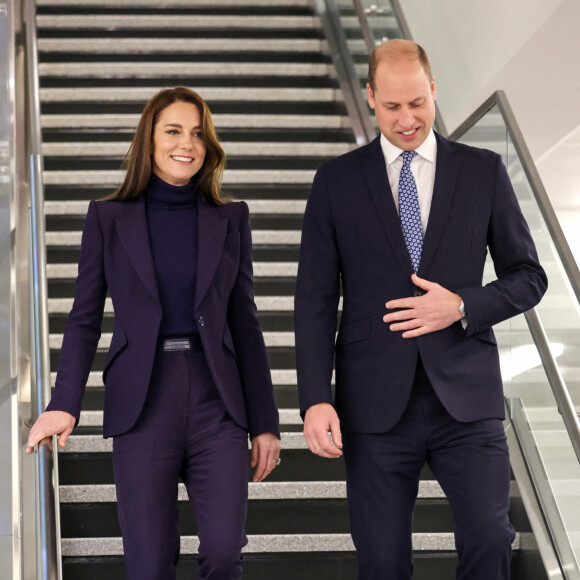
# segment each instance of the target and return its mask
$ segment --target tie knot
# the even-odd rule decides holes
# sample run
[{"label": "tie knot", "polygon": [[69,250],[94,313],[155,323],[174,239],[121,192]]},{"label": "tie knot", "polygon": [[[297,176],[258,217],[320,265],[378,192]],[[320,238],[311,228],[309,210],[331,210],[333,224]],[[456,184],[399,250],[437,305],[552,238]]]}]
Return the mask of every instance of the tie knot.
[{"label": "tie knot", "polygon": [[405,151],[402,153],[403,159],[403,164],[405,165],[409,165],[413,159],[417,154],[417,152],[415,151]]}]

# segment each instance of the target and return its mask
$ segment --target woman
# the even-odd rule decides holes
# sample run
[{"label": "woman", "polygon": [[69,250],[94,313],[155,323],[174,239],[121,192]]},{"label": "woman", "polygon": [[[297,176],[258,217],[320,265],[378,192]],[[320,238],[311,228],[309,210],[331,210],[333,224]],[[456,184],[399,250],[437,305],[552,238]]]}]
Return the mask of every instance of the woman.
[{"label": "woman", "polygon": [[103,375],[105,391],[103,437],[113,437],[113,460],[127,575],[130,580],[174,579],[179,550],[176,503],[178,478],[183,480],[197,519],[200,544],[198,578],[215,580],[241,578],[241,549],[247,542],[244,531],[247,505],[248,460],[247,435],[251,436],[253,481],[262,481],[280,461],[279,427],[265,347],[254,303],[248,206],[244,202],[228,203],[219,192],[226,157],[217,139],[209,110],[201,96],[183,86],[161,91],[146,105],[128,154],[126,179],[120,189],[104,201],[90,202],[84,228],[74,302],[65,330],[53,398],[30,432],[27,450],[30,454],[38,443],[51,446],[50,436],[57,434],[62,448],[78,420],[85,385],[98,344],[106,292],[110,294],[115,313],[115,327]]}]

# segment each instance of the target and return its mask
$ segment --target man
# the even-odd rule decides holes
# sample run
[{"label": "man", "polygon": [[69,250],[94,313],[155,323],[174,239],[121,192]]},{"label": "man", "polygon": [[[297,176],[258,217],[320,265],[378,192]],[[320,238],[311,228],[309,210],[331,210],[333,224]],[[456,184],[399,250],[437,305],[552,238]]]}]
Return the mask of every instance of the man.
[{"label": "man", "polygon": [[[503,425],[504,405],[498,353],[492,326],[537,305],[548,283],[503,164],[497,154],[448,141],[432,131],[435,113],[436,86],[425,51],[415,43],[395,39],[376,48],[369,62],[368,102],[375,113],[381,136],[368,145],[322,165],[317,172],[305,212],[295,306],[296,349],[299,390],[305,437],[312,452],[327,458],[340,457],[344,450],[351,530],[358,556],[359,580],[410,580],[412,573],[412,515],[421,467],[427,462],[448,497],[454,517],[458,559],[457,580],[508,579],[514,531],[508,519],[510,467]],[[497,280],[483,287],[482,281],[487,249],[493,258]],[[336,343],[335,334],[341,285],[343,298],[342,315]],[[330,388],[334,360],[336,376],[335,401]]]}]

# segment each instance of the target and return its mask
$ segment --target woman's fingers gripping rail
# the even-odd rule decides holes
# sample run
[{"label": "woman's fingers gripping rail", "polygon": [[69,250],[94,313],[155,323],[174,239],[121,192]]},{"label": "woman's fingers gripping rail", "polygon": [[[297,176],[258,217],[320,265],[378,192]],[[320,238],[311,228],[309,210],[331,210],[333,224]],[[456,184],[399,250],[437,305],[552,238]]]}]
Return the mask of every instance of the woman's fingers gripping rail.
[{"label": "woman's fingers gripping rail", "polygon": [[64,449],[66,442],[76,423],[76,418],[71,414],[65,411],[48,411],[42,413],[32,427],[29,434],[26,451],[28,453],[33,453],[37,445],[40,446],[46,444],[52,452],[53,447],[51,438],[54,434],[59,436],[58,445]]}]

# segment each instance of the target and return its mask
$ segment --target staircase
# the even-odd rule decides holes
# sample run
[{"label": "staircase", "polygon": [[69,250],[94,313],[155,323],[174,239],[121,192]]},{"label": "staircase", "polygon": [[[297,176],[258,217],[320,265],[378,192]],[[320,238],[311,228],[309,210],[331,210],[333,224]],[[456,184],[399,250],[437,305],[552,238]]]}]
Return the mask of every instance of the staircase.
[{"label": "staircase", "polygon": [[[331,580],[356,579],[356,563],[348,526],[343,462],[320,459],[306,449],[299,418],[294,361],[292,310],[302,215],[315,169],[322,162],[356,146],[319,22],[310,0],[221,0],[217,2],[130,0],[37,0],[48,260],[51,368],[56,369],[64,324],[71,306],[82,228],[88,200],[108,195],[123,179],[119,168],[146,100],[161,88],[181,84],[195,88],[209,103],[228,161],[223,188],[249,203],[253,228],[256,300],[267,346],[282,424],[282,463],[265,483],[251,484],[244,571],[247,580]],[[103,389],[101,373],[114,324],[111,303],[107,301],[99,350],[89,380],[80,425],[59,457],[63,567],[65,580],[120,579],[124,577],[121,540],[116,511],[110,440],[101,439]],[[426,468],[422,474],[414,525],[415,580],[451,579],[456,562],[451,511],[440,488]],[[515,545],[514,578],[545,579],[542,566],[535,564],[533,537],[514,483],[511,519],[519,530]],[[197,529],[182,487],[179,494],[180,526],[183,538],[178,578],[194,578]]]}]

